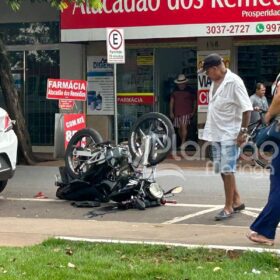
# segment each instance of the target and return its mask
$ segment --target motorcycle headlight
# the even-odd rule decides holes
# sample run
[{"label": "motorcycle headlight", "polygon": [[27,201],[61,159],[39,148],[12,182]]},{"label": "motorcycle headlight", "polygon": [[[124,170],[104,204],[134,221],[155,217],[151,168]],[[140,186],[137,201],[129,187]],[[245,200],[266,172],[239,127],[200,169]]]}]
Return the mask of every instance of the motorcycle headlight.
[{"label": "motorcycle headlight", "polygon": [[163,194],[164,194],[162,188],[158,185],[160,184],[155,183],[151,183],[149,187],[149,191],[152,196],[154,196],[154,197],[159,199],[162,198]]}]

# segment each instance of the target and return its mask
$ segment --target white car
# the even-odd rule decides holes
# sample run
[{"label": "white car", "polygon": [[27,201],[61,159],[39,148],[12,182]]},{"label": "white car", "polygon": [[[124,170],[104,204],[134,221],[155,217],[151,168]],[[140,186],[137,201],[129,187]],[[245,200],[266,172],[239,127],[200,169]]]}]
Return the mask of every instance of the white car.
[{"label": "white car", "polygon": [[0,108],[0,192],[3,191],[7,184],[8,179],[12,177],[15,171],[16,167],[18,140],[16,135],[13,130],[13,123],[8,114],[4,109]]}]

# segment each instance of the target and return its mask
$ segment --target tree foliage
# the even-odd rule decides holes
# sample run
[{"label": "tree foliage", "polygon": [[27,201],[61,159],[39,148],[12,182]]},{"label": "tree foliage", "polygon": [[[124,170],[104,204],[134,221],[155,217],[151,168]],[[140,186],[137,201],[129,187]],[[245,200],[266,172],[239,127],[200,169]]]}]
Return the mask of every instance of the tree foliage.
[{"label": "tree foliage", "polygon": [[[40,3],[46,2],[50,4],[53,7],[61,10],[61,11],[65,9],[72,3],[80,4],[84,3],[88,3],[89,6],[95,9],[101,9],[102,7],[102,1],[100,0],[30,0],[30,2],[35,3],[35,2]],[[21,5],[24,0],[6,0],[7,2],[14,11],[18,11],[20,9]]]}]

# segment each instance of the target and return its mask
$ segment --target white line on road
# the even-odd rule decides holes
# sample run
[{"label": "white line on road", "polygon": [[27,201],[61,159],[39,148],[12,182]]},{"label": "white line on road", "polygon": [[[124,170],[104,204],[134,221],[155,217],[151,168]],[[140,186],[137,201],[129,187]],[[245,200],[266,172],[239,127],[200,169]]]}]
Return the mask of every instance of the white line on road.
[{"label": "white line on road", "polygon": [[164,205],[168,206],[183,207],[187,207],[202,208],[206,208],[219,207],[223,207],[223,205],[216,205],[200,204],[191,204],[175,203],[176,204],[172,203],[167,203]]},{"label": "white line on road", "polygon": [[[181,207],[185,207],[202,208],[206,208],[219,207],[223,207],[223,205],[216,205],[200,204],[191,204],[175,203],[176,204],[172,203],[167,203],[164,205],[169,206]],[[261,208],[256,208],[250,207],[246,207],[246,209],[253,211],[260,211],[263,209]]]},{"label": "white line on road", "polygon": [[66,200],[57,199],[41,198],[14,198],[6,197],[8,198],[0,197],[0,200],[17,201],[23,201],[40,202],[65,202]]},{"label": "white line on road", "polygon": [[176,217],[173,219],[162,223],[165,224],[172,224],[189,219],[197,216],[201,215],[218,210],[222,208],[222,206],[215,206],[217,207],[213,207],[209,209],[200,211],[192,214],[186,215],[182,217]]},{"label": "white line on road", "polygon": [[251,211],[246,210],[242,210],[242,214],[243,214],[256,218],[259,214],[260,213],[256,213]]},{"label": "white line on road", "polygon": [[[68,202],[67,200],[57,199],[41,198],[43,199],[37,198],[16,198],[8,197],[6,198],[2,196],[0,196],[0,200],[17,201],[21,201],[40,202]],[[219,209],[223,207],[223,205],[218,205],[198,204],[186,204],[180,203],[174,204],[170,203],[166,203],[165,206],[174,207],[180,207],[199,208],[217,208]],[[245,212],[243,212],[247,210],[256,211],[261,211],[262,209],[263,208],[258,208],[246,207],[246,210],[244,210],[241,212],[250,216],[256,217],[258,215],[254,213],[253,213],[249,211]]]}]

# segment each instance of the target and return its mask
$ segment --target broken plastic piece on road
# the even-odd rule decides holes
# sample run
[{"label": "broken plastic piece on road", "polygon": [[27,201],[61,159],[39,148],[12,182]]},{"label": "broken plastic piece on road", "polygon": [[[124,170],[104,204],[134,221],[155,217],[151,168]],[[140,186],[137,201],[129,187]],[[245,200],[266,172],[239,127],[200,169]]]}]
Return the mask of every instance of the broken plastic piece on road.
[{"label": "broken plastic piece on road", "polygon": [[48,198],[43,192],[39,192],[33,197],[39,199],[44,199]]}]

